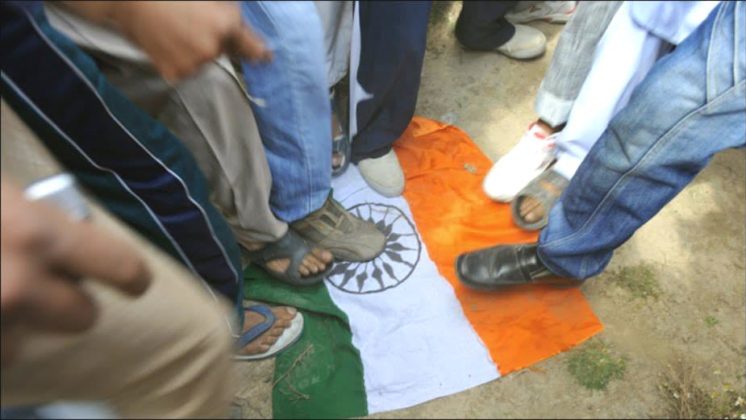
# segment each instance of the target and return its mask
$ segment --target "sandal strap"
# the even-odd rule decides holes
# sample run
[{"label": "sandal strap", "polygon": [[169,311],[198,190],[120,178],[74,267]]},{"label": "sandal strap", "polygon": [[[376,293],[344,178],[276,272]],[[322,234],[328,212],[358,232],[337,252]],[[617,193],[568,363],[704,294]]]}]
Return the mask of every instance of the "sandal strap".
[{"label": "sandal strap", "polygon": [[269,270],[274,275],[287,280],[293,280],[300,277],[299,269],[306,255],[310,253],[311,249],[304,239],[289,228],[285,235],[277,241],[268,243],[261,249],[245,252],[250,261],[259,265],[266,269],[269,261],[286,258],[290,259],[290,263],[285,271],[281,273],[273,270]]},{"label": "sandal strap", "polygon": [[266,319],[262,322],[254,326],[239,336],[235,343],[236,349],[242,349],[248,345],[261,335],[268,331],[275,323],[276,319],[275,315],[267,305],[260,304],[256,304],[248,307],[244,307],[244,310],[254,312],[261,315]]},{"label": "sandal strap", "polygon": [[247,250],[246,254],[252,262],[261,262],[265,263],[275,259],[291,257],[300,250],[305,252],[303,255],[310,250],[304,240],[292,230],[288,229],[285,235],[276,241],[267,243],[262,248],[255,250]]},{"label": "sandal strap", "polygon": [[[545,171],[533,180],[517,194],[511,205],[511,210],[515,223],[522,228],[532,230],[539,229],[547,224],[550,211],[555,202],[559,199],[562,193],[569,183],[567,179],[552,169]],[[522,200],[527,197],[531,197],[538,201],[544,209],[544,214],[542,218],[536,222],[530,223],[526,222],[520,215],[520,207]]]}]

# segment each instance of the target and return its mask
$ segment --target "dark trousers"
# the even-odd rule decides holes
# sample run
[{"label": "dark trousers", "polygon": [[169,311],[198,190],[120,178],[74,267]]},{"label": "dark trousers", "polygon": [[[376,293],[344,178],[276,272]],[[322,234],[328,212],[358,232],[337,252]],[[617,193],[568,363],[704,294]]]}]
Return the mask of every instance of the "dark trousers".
[{"label": "dark trousers", "polygon": [[514,1],[464,1],[462,10],[457,21],[455,32],[458,41],[467,48],[477,50],[493,50],[508,41],[513,35],[516,28],[503,17],[518,2]]},{"label": "dark trousers", "polygon": [[357,131],[352,143],[352,161],[356,163],[363,159],[383,156],[391,150],[391,145],[405,130],[414,114],[420,82],[420,77],[425,50],[428,21],[431,2],[407,1],[386,2],[358,2],[360,27],[360,57],[357,75],[352,75],[367,93],[372,94],[371,98],[359,102],[351,111],[356,113]]}]

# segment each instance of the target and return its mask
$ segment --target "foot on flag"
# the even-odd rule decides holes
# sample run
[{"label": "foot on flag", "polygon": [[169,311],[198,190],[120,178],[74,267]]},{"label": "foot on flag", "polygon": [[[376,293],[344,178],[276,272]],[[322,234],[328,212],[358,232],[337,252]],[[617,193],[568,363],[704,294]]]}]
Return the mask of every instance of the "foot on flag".
[{"label": "foot on flag", "polygon": [[282,418],[315,417],[351,417],[404,408],[480,385],[564,351],[601,331],[602,327],[579,289],[557,289],[550,286],[527,286],[499,293],[483,293],[465,288],[457,280],[453,262],[460,253],[501,243],[535,242],[537,233],[527,233],[513,225],[508,204],[495,203],[483,194],[480,185],[491,164],[464,132],[453,126],[417,117],[394,147],[407,179],[403,197],[385,198],[370,189],[354,166],[334,181],[334,197],[353,213],[376,224],[387,236],[386,250],[372,262],[337,262],[324,283],[309,289],[294,288],[273,282],[253,267],[247,270],[246,294],[255,300],[293,305],[303,312],[307,327],[299,343],[277,358],[273,396],[274,417]]}]

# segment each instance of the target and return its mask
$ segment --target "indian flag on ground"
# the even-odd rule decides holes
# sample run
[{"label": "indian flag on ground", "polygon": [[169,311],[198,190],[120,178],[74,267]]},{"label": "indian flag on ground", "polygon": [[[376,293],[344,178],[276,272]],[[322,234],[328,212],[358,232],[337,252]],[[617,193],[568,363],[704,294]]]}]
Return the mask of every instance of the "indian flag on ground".
[{"label": "indian flag on ground", "polygon": [[296,288],[280,284],[255,269],[247,269],[246,293],[253,299],[297,306],[307,319],[302,340],[277,358],[273,396],[273,416],[280,418],[317,418],[361,416],[410,406],[477,386],[566,350],[603,329],[579,290],[534,285],[499,293],[474,292],[460,285],[453,264],[459,253],[500,243],[531,242],[537,234],[523,232],[513,225],[507,205],[494,203],[483,195],[480,184],[491,164],[464,132],[456,127],[417,117],[395,148],[408,182],[403,197],[387,199],[369,189],[354,166],[334,182],[334,197],[353,213],[375,222],[387,236],[387,246],[381,257],[366,263],[338,263],[324,284],[310,288]]}]

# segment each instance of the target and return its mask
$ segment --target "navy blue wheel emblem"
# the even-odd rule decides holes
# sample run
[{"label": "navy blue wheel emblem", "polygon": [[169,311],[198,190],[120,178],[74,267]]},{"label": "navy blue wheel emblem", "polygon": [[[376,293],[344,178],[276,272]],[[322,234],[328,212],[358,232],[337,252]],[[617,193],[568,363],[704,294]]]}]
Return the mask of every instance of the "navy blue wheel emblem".
[{"label": "navy blue wheel emblem", "polygon": [[378,293],[398,286],[407,280],[414,271],[419,261],[422,249],[422,245],[414,225],[400,209],[394,206],[377,203],[361,203],[347,209],[353,214],[362,219],[373,222],[386,237],[386,244],[382,253],[373,260],[365,262],[337,262],[327,277],[327,281],[338,289],[348,293],[359,294]]}]

